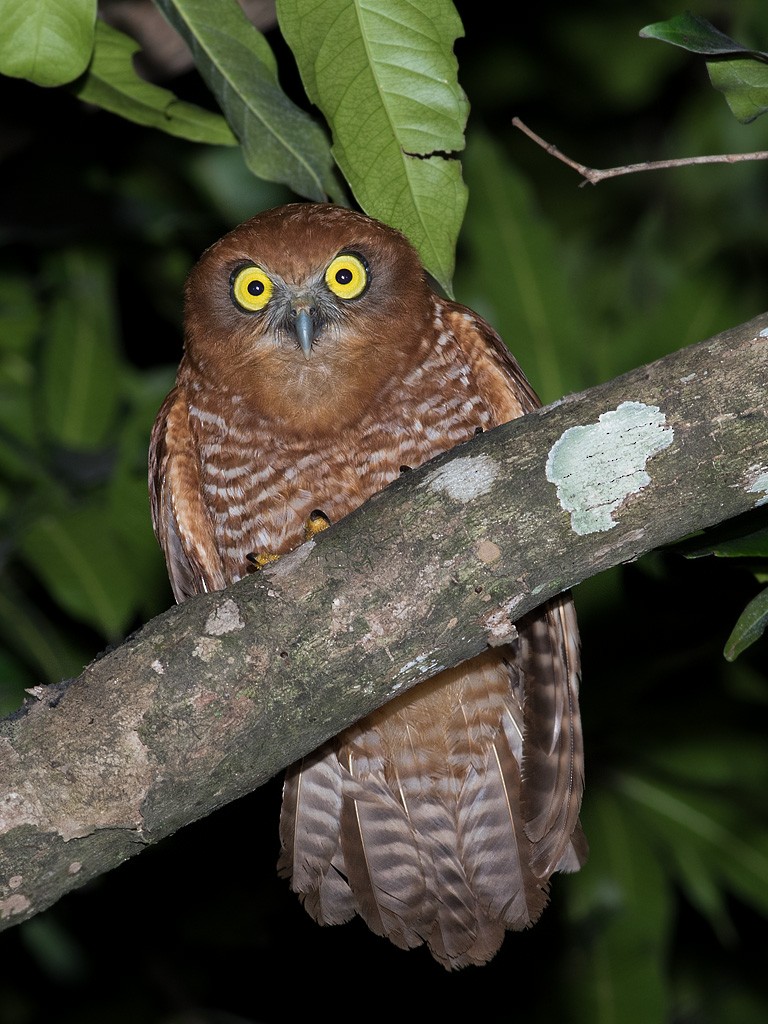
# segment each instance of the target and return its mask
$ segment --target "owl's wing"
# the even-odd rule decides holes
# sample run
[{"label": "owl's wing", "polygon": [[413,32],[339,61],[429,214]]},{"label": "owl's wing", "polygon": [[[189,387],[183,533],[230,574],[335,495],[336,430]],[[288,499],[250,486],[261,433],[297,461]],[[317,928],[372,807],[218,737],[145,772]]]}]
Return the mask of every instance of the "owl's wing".
[{"label": "owl's wing", "polygon": [[[577,820],[584,786],[583,746],[578,701],[580,674],[580,646],[578,628],[572,597],[566,592],[544,604],[518,623],[519,640],[516,646],[516,660],[524,690],[525,736],[521,798],[527,835],[533,844],[532,866],[540,876],[547,877],[553,870],[574,871],[586,860],[587,844]],[[538,408],[542,404],[505,344],[487,323],[467,308],[449,303],[447,317],[456,338],[471,367],[478,390],[488,404],[498,425]]]},{"label": "owl's wing", "polygon": [[171,391],[159,412],[152,431],[149,456],[149,487],[153,528],[164,553],[174,596],[179,603],[194,594],[223,588],[227,583],[216,547],[211,522],[203,505],[199,463],[189,423],[187,404],[182,390],[178,387]]},{"label": "owl's wing", "polygon": [[496,426],[541,407],[541,402],[516,360],[501,338],[490,325],[470,309],[455,303],[446,302],[443,318],[459,345],[465,358],[473,373],[477,389],[488,404],[494,416]]}]

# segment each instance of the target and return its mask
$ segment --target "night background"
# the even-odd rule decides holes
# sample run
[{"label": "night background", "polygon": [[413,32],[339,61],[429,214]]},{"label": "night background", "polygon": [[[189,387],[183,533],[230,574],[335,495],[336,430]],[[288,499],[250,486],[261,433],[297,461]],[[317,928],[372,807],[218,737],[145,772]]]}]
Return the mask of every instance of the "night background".
[{"label": "night background", "polygon": [[[422,948],[405,953],[373,935],[360,921],[324,930],[314,924],[276,873],[281,779],[178,833],[0,937],[0,1023],[247,1024],[346,1014],[378,1020],[444,1012],[540,1022],[762,1024],[768,1013],[768,648],[763,637],[730,662],[722,653],[740,615],[768,578],[768,547],[764,541],[729,557],[685,557],[680,547],[652,554],[586,582],[575,591],[583,642],[582,714],[588,768],[582,818],[592,855],[578,876],[554,876],[551,903],[533,930],[511,934],[491,964],[449,975]],[[255,179],[237,149],[188,142],[85,104],[70,91],[0,76],[0,714],[18,709],[27,687],[77,675],[85,664],[173,603],[162,556],[152,534],[146,490],[146,457],[152,421],[173,380],[182,349],[181,300],[184,278],[202,251],[241,219],[296,197],[284,187]],[[515,115],[571,157],[595,168],[708,153],[768,150],[768,116],[741,125],[711,85],[702,57],[638,34],[643,26],[683,13],[684,3],[551,0],[504,27],[486,4],[457,2],[466,33],[456,44],[460,82],[471,103],[464,168],[470,201],[458,248],[455,293],[499,329],[545,403],[595,384],[752,318],[768,309],[768,164],[759,161],[630,175],[590,187],[510,125]],[[695,1],[690,8],[747,47],[768,51],[768,6],[760,0]],[[215,101],[192,66],[156,80],[184,99],[214,110]],[[274,26],[267,28],[286,92],[308,109],[290,52]],[[754,513],[736,532],[766,529],[766,517]]]}]

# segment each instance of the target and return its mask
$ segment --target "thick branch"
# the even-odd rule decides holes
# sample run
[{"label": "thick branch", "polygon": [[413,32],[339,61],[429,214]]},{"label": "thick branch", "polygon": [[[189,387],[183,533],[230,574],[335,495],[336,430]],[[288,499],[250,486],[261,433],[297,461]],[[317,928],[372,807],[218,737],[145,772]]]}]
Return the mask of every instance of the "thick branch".
[{"label": "thick branch", "polygon": [[280,561],[223,592],[196,598],[158,617],[74,680],[39,689],[21,712],[0,724],[0,907],[6,925],[29,917],[74,888],[184,825],[251,790],[329,736],[423,678],[514,636],[513,621],[549,597],[611,566],[755,507],[768,496],[768,435],[764,397],[768,380],[768,319],[767,315],[486,434],[398,481],[352,516]]}]

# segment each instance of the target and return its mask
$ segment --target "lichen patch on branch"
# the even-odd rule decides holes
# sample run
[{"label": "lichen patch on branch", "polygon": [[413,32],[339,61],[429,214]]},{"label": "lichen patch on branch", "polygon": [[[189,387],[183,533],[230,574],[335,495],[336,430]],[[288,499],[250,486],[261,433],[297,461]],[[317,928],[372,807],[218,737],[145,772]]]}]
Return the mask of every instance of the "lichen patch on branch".
[{"label": "lichen patch on branch", "polygon": [[562,508],[570,513],[572,530],[580,535],[610,530],[617,524],[613,514],[628,498],[650,484],[651,478],[644,467],[651,458],[672,444],[675,432],[666,423],[666,417],[658,407],[632,401],[622,403],[614,410],[601,414],[597,423],[572,427],[566,430],[550,449],[546,463],[546,480],[556,485],[558,500]]},{"label": "lichen patch on branch", "polygon": [[760,495],[755,502],[756,507],[768,503],[768,468],[761,465],[756,465],[749,468],[747,476],[747,492]]},{"label": "lichen patch on branch", "polygon": [[211,612],[205,624],[205,633],[211,636],[219,636],[243,629],[245,625],[240,616],[238,607],[232,599],[227,598]]},{"label": "lichen patch on branch", "polygon": [[421,486],[425,486],[434,493],[444,493],[451,498],[462,503],[466,503],[490,491],[500,472],[493,459],[485,455],[457,458],[426,476]]}]

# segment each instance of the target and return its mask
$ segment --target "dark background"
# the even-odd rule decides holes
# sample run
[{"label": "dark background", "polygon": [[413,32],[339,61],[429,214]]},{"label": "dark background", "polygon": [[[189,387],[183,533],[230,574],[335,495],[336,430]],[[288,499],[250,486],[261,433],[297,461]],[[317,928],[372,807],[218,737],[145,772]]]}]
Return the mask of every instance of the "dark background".
[{"label": "dark background", "polygon": [[[763,1022],[768,1012],[768,857],[765,640],[730,664],[721,653],[741,609],[759,590],[752,559],[685,558],[676,550],[657,553],[584,584],[576,591],[584,649],[583,715],[588,768],[584,818],[593,856],[578,877],[555,877],[551,905],[532,931],[511,935],[491,965],[448,976],[423,950],[400,952],[359,924],[318,929],[275,873],[280,780],[181,832],[0,938],[0,1024],[119,1022],[234,1024],[347,1014],[377,1020],[448,1012],[530,1021]],[[0,78],[0,583],[0,711],[19,706],[24,687],[68,675],[172,602],[161,558],[150,531],[143,479],[149,428],[181,354],[181,290],[185,275],[202,250],[241,218],[293,197],[247,175],[237,151],[201,148],[84,106],[68,92]],[[515,115],[574,158],[598,167],[701,153],[768,149],[768,118],[738,125],[695,55],[637,36],[644,25],[682,12],[676,4],[552,0],[506,28],[486,5],[458,3],[467,36],[457,44],[461,81],[471,104],[465,172],[471,196],[455,274],[457,297],[481,311],[501,331],[545,401],[588,386],[762,313],[768,304],[768,194],[765,162],[648,173],[579,189],[579,179],[510,126]],[[73,282],[102,310],[112,360],[94,387],[97,405],[112,385],[118,389],[90,445],[76,445],[56,417],[56,315]],[[76,575],[55,546],[61,524],[98,515],[109,543],[90,555],[121,601],[110,618],[66,584]],[[768,50],[768,8],[758,0],[694,4],[694,10],[745,44]],[[186,99],[213,105],[194,70],[167,84]],[[272,31],[285,88],[301,98],[288,53]]]}]

